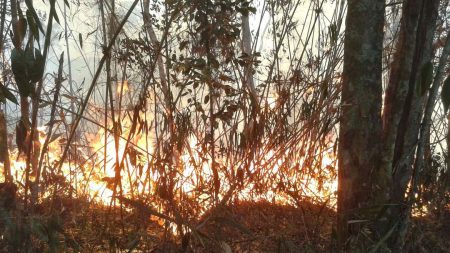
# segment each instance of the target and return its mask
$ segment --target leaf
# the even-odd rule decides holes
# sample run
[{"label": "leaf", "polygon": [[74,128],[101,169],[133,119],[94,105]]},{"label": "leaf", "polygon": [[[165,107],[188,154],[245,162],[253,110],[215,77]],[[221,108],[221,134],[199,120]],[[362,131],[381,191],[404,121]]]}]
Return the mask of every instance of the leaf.
[{"label": "leaf", "polygon": [[226,82],[231,82],[235,80],[231,77],[224,74],[220,74],[219,77],[219,79]]},{"label": "leaf", "polygon": [[35,41],[39,41],[39,29],[33,17],[33,16],[32,12],[28,9],[26,12],[27,19],[29,28],[30,28],[30,32],[34,35],[32,36],[37,40]]},{"label": "leaf", "polygon": [[33,18],[39,29],[43,34],[44,32],[44,30],[39,20],[39,18],[36,12],[36,11],[33,6],[32,1],[33,0],[25,0],[26,5],[29,11],[30,11]]},{"label": "leaf", "polygon": [[189,42],[187,41],[182,41],[181,43],[180,41],[179,48],[181,50],[185,49],[188,45]]},{"label": "leaf", "polygon": [[53,10],[54,13],[53,13],[55,21],[59,24],[60,24],[59,18],[56,12],[56,10]]},{"label": "leaf", "polygon": [[50,0],[50,4],[51,6],[50,10],[51,14],[53,14],[54,19],[59,25],[60,23],[59,18],[56,11],[55,6],[56,0]]},{"label": "leaf", "polygon": [[115,177],[104,177],[100,180],[106,183],[106,187],[111,190],[114,191],[116,186],[115,179]]},{"label": "leaf", "polygon": [[79,39],[80,47],[83,48],[83,42],[82,35],[83,34],[79,33]]},{"label": "leaf", "polygon": [[441,95],[441,99],[444,107],[444,110],[446,113],[450,105],[450,76],[448,76],[444,82],[442,89]]},{"label": "leaf", "polygon": [[24,16],[21,8],[19,4],[17,7],[17,12],[19,19],[22,18],[24,18]]},{"label": "leaf", "polygon": [[11,56],[11,65],[12,71],[14,75],[18,89],[20,95],[25,97],[30,95],[32,92],[32,88],[29,82],[28,69],[26,61],[25,53],[23,51],[19,50],[15,47],[12,51]]},{"label": "leaf", "polygon": [[74,102],[75,102],[79,99],[77,97],[66,94],[62,94],[61,96],[65,97]]},{"label": "leaf", "polygon": [[347,222],[348,224],[363,223],[369,222],[369,220],[366,220],[363,219],[359,220],[350,220]]},{"label": "leaf", "polygon": [[330,43],[331,45],[335,45],[338,39],[338,31],[337,26],[335,22],[334,22],[327,28],[329,29]]},{"label": "leaf", "polygon": [[51,105],[53,104],[47,101],[41,101],[41,104],[40,102],[39,107],[40,109]]},{"label": "leaf", "polygon": [[49,143],[51,143],[59,138],[64,135],[63,133],[59,133],[57,134],[53,134],[50,140],[49,139]]},{"label": "leaf", "polygon": [[[11,91],[0,82],[0,96],[2,100],[5,98],[18,105],[19,104],[16,97],[15,96]],[[1,102],[5,102],[7,101],[3,101]]]},{"label": "leaf", "polygon": [[138,165],[139,157],[141,156],[140,152],[135,149],[134,147],[130,146],[127,150],[127,155],[128,153],[129,160],[132,166],[136,167]]},{"label": "leaf", "polygon": [[31,49],[27,49],[25,53],[27,66],[28,70],[29,80],[33,82],[37,82],[41,80],[43,76],[44,73],[45,63],[44,59],[41,53],[38,49],[34,49],[34,55],[32,50]]},{"label": "leaf", "polygon": [[16,48],[20,48],[25,37],[27,29],[27,20],[24,18],[22,17],[18,19],[14,26],[14,32],[13,43]]}]

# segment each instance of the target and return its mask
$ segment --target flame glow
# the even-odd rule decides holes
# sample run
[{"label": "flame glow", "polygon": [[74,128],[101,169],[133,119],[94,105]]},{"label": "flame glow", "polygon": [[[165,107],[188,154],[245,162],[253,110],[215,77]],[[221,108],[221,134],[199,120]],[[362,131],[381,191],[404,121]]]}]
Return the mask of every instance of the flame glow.
[{"label": "flame glow", "polygon": [[[120,137],[114,138],[114,130],[107,130],[101,129],[97,134],[86,134],[85,138],[89,143],[89,148],[83,147],[74,143],[70,153],[70,157],[62,166],[60,171],[55,171],[56,165],[61,156],[62,150],[66,144],[63,134],[50,142],[42,170],[42,181],[62,180],[60,184],[67,184],[79,195],[86,196],[91,200],[107,205],[111,203],[114,192],[133,199],[137,196],[160,196],[164,197],[165,179],[170,178],[175,197],[182,196],[196,200],[202,208],[197,211],[204,212],[208,203],[215,202],[211,196],[214,174],[211,164],[211,157],[205,150],[194,135],[187,137],[187,143],[180,153],[175,152],[172,159],[172,170],[165,165],[155,164],[154,157],[160,152],[150,134],[133,134],[127,146],[127,141],[131,127],[131,120],[125,120],[121,121]],[[220,169],[218,175],[218,199],[223,198],[231,187],[236,187],[235,196],[240,199],[247,200],[253,200],[264,199],[284,203],[292,202],[292,197],[305,196],[312,200],[326,201],[330,207],[335,204],[335,193],[337,189],[337,183],[335,176],[336,160],[332,152],[321,152],[316,155],[321,157],[321,167],[315,169],[315,173],[324,175],[320,177],[312,177],[307,176],[309,172],[302,173],[301,164],[305,163],[300,156],[297,162],[292,162],[291,152],[287,150],[280,155],[278,151],[269,149],[260,154],[256,154],[253,160],[249,162],[248,170],[242,169],[244,162],[238,162],[232,163],[225,157],[215,159],[215,163]],[[13,150],[10,155],[12,175],[15,181],[23,185],[25,181],[25,160],[24,155],[18,155],[18,150]],[[46,127],[39,127],[39,141],[42,147],[46,139]],[[120,168],[120,177],[118,182],[116,169],[123,160],[123,164]],[[276,96],[270,103],[271,108],[276,102]],[[294,188],[293,182],[302,182]],[[43,189],[42,195],[49,194]],[[33,172],[29,177],[34,180]],[[271,181],[266,180],[271,177]]]}]

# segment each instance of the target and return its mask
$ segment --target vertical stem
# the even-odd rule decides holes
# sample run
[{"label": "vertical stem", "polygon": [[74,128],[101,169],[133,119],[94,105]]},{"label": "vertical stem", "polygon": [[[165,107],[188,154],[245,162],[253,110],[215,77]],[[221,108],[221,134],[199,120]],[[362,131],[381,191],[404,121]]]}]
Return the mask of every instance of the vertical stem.
[{"label": "vertical stem", "polygon": [[[7,124],[4,111],[6,111],[6,103],[5,105],[5,110],[0,109],[0,162],[4,162],[4,177],[6,182],[10,181],[12,178],[10,167],[10,163],[8,146]],[[2,9],[0,25],[0,51],[4,50],[3,49],[4,41],[4,36],[3,36],[6,14],[7,0],[2,0]]]},{"label": "vertical stem", "polygon": [[0,162],[2,162],[4,166],[4,174],[5,182],[7,182],[11,181],[12,177],[11,176],[10,163],[8,147],[7,125],[7,124],[3,110],[0,109]]}]

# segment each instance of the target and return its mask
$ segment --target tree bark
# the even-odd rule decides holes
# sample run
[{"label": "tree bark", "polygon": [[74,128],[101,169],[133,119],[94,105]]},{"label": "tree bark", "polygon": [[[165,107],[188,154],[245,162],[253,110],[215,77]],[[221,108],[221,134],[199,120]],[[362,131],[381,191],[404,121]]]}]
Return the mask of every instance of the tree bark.
[{"label": "tree bark", "polygon": [[411,101],[406,101],[410,92],[412,67],[413,66],[416,46],[417,29],[423,2],[422,0],[410,0],[404,3],[399,39],[396,46],[396,50],[390,71],[390,76],[385,96],[383,118],[383,139],[384,143],[382,157],[382,170],[394,175],[399,155],[398,148],[396,153],[396,145],[401,147],[397,141],[400,122],[405,115],[408,120],[408,113],[404,113],[405,105]]},{"label": "tree bark", "polygon": [[[439,4],[439,0],[426,1],[422,0],[406,0],[403,5],[401,25],[393,61],[390,67],[390,76],[385,95],[383,115],[381,119],[381,61],[383,34],[384,1],[348,1],[348,8],[344,54],[344,63],[339,144],[338,229],[340,246],[344,244],[350,236],[358,234],[365,221],[377,221],[376,225],[372,227],[373,235],[372,240],[388,242],[391,249],[397,251],[401,249],[408,222],[410,207],[405,198],[407,187],[412,178],[417,144],[426,95],[430,88],[420,89],[423,67],[433,59],[432,46]],[[388,222],[372,219],[375,218],[358,212],[363,208],[381,207],[390,203],[398,204],[392,208],[380,208],[377,217],[387,218]],[[364,242],[358,242],[358,246],[362,246],[363,250],[368,249]],[[431,96],[435,98],[434,90]],[[350,244],[350,249],[355,246]]]},{"label": "tree bark", "polygon": [[343,80],[341,104],[341,112],[338,159],[339,163],[338,178],[339,182],[338,191],[338,244],[341,249],[350,250],[358,245],[348,245],[349,237],[357,235],[365,224],[352,221],[370,219],[361,209],[371,207],[375,200],[383,199],[382,193],[374,188],[379,180],[379,167],[377,163],[380,159],[382,128],[381,115],[382,93],[382,59],[384,15],[384,0],[349,0],[346,22],[346,31],[344,43],[344,59]]},{"label": "tree bark", "polygon": [[416,43],[414,56],[411,67],[411,74],[409,82],[409,88],[404,107],[402,116],[398,125],[396,143],[393,162],[393,184],[391,196],[391,202],[397,205],[392,209],[393,221],[399,221],[399,225],[394,234],[391,247],[397,250],[401,250],[406,233],[409,221],[410,205],[405,197],[408,185],[412,178],[417,144],[426,97],[427,91],[421,89],[421,76],[426,65],[432,61],[433,57],[433,49],[432,49],[434,34],[438,12],[439,0],[423,1],[416,36]]}]

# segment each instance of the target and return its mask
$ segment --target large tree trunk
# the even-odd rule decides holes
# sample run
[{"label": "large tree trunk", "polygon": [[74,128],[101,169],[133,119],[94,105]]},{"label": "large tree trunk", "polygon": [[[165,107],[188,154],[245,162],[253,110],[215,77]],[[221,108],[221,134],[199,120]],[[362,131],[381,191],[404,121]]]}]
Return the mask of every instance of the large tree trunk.
[{"label": "large tree trunk", "polygon": [[[377,226],[372,229],[375,240],[386,240],[389,236],[390,247],[396,251],[401,249],[408,222],[410,205],[405,198],[407,187],[413,176],[413,167],[424,103],[428,88],[424,86],[422,75],[424,68],[433,59],[432,44],[439,4],[439,0],[406,0],[403,5],[401,26],[393,61],[390,67],[390,76],[385,95],[383,118],[381,125],[381,62],[383,30],[384,1],[348,1],[348,8],[344,54],[344,66],[342,96],[342,114],[340,126],[339,147],[338,230],[341,246],[350,236],[359,232],[364,223],[355,221],[374,220],[373,217],[359,212],[360,208],[379,207],[391,203],[398,204],[384,213],[377,212],[378,217],[389,218],[388,222],[377,221]],[[357,242],[364,248],[364,242]]]},{"label": "large tree trunk", "polygon": [[384,199],[381,192],[375,189],[380,173],[378,164],[381,147],[382,126],[381,119],[382,89],[382,60],[384,13],[384,0],[349,0],[345,35],[343,81],[341,107],[341,115],[339,141],[339,152],[338,156],[339,166],[338,176],[339,180],[338,193],[338,236],[339,246],[349,250],[357,245],[346,245],[350,236],[357,235],[365,224],[351,221],[371,219],[361,209],[365,207],[371,207],[374,203]]}]

